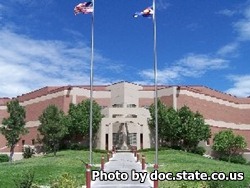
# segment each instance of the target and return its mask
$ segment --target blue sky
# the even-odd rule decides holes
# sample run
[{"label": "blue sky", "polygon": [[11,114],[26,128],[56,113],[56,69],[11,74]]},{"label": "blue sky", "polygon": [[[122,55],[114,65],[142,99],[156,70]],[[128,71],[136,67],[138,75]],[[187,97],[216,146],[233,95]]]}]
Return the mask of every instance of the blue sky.
[{"label": "blue sky", "polygon": [[[202,85],[241,97],[250,96],[250,68],[249,64],[250,56],[250,1],[236,0],[223,0],[217,1],[201,0],[156,0],[158,67],[159,84],[170,85]],[[62,0],[58,1],[48,0],[35,1],[31,0],[9,0],[0,2],[0,97],[13,97],[45,86],[64,85],[74,85],[89,84],[91,15],[74,15],[73,10],[74,6],[83,1],[73,0]],[[109,84],[123,80],[143,84],[153,84],[153,35],[152,20],[147,18],[133,18],[134,13],[142,10],[152,4],[152,0],[95,0],[95,50],[94,73],[94,85]]]}]

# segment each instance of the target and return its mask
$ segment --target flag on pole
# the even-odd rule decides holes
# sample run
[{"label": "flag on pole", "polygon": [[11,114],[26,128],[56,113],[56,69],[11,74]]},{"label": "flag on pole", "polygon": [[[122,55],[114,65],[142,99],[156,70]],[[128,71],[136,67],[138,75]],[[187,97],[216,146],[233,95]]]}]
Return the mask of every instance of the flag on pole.
[{"label": "flag on pole", "polygon": [[147,17],[152,17],[154,13],[153,8],[152,6],[149,7],[140,12],[137,12],[132,16],[136,18],[140,16]]},{"label": "flag on pole", "polygon": [[81,13],[86,14],[93,13],[93,3],[91,2],[85,2],[81,3],[76,6],[75,6],[74,10],[74,14],[76,15]]}]

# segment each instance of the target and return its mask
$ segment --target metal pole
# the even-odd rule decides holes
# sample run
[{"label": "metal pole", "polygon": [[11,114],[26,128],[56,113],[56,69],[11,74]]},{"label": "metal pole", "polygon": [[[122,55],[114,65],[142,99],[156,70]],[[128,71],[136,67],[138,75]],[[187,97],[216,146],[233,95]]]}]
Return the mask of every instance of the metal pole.
[{"label": "metal pole", "polygon": [[89,138],[89,144],[90,150],[89,157],[90,165],[92,165],[92,133],[93,115],[93,72],[94,54],[94,10],[95,2],[96,1],[92,0],[93,6],[92,18],[91,29],[91,57],[90,74],[90,117]]},{"label": "metal pole", "polygon": [[153,28],[154,46],[154,81],[155,97],[154,101],[155,107],[155,165],[158,165],[158,106],[157,102],[158,98],[157,81],[157,51],[156,38],[157,40],[156,31],[156,11],[155,0],[153,0]]}]

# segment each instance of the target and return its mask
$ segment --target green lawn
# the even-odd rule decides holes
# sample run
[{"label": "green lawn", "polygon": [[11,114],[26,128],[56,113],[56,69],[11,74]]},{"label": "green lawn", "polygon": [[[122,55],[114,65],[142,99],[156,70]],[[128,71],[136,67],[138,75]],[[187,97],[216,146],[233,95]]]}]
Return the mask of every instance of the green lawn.
[{"label": "green lawn", "polygon": [[[81,161],[82,160],[88,162],[89,158],[89,152],[85,151],[76,151],[70,150],[58,152],[56,158],[51,155],[44,156],[31,158],[13,162],[13,164],[5,163],[0,163],[0,187],[7,188],[14,188],[14,183],[13,178],[19,178],[22,172],[29,171],[34,171],[35,175],[34,179],[34,183],[41,185],[49,185],[50,181],[63,174],[68,173],[73,176],[78,180],[79,184],[83,185],[85,181],[85,167]],[[93,153],[93,163],[100,163],[100,159],[101,153]]]},{"label": "green lawn", "polygon": [[[35,176],[34,183],[41,185],[49,185],[50,181],[63,174],[64,173],[68,173],[76,178],[81,186],[85,181],[85,169],[83,163],[79,160],[88,161],[88,151],[75,151],[69,150],[58,152],[58,156],[54,157],[51,155],[41,157],[37,157],[14,162],[13,164],[5,163],[0,163],[0,187],[7,188],[14,188],[14,178],[18,178],[25,171],[35,171]],[[246,188],[250,183],[250,165],[242,165],[232,164],[220,161],[211,160],[197,155],[174,150],[166,150],[164,151],[159,151],[159,172],[177,172],[185,170],[189,172],[193,172],[196,170],[211,173],[215,171],[226,172],[244,172],[245,177],[244,181],[234,181],[223,182],[223,187],[234,188]],[[208,182],[176,181],[162,181],[159,185],[160,188],[179,188],[194,187],[205,188],[207,183]],[[146,157],[146,162],[153,163],[154,161],[154,152],[150,151],[144,153]],[[100,163],[100,159],[101,153],[93,153],[94,163]]]},{"label": "green lawn", "polygon": [[[233,172],[244,172],[244,181],[237,181],[213,182],[214,188],[219,186],[215,184],[218,183],[223,187],[230,188],[246,188],[250,187],[250,165],[244,165],[228,163],[226,162],[209,159],[198,155],[175,150],[166,150],[164,151],[159,151],[159,172],[174,172],[172,173],[181,172],[184,170],[188,172],[195,172],[195,170],[199,170],[201,172],[206,172],[210,175],[213,172],[226,172],[224,173]],[[200,182],[188,181],[163,181],[159,183],[159,188],[170,188],[175,187],[173,188],[179,187],[184,188],[188,187],[201,188],[205,188],[209,182],[204,182],[198,181]],[[146,162],[150,163],[154,163],[154,152],[150,151],[144,153],[146,157]]]}]

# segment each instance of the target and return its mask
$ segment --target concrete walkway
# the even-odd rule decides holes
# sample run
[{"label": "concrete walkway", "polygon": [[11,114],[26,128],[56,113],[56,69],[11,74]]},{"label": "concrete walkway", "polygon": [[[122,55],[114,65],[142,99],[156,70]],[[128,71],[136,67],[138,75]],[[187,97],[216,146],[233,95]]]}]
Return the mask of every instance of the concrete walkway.
[{"label": "concrete walkway", "polygon": [[[131,170],[135,169],[134,170],[134,172],[142,172],[141,162],[136,162],[136,159],[132,153],[116,153],[110,160],[109,162],[104,165],[104,172],[106,176],[108,173],[113,174],[113,175],[109,177],[113,178],[114,177],[115,171],[124,172],[128,174],[128,179],[123,181],[123,180],[117,181],[119,180],[109,181],[103,181],[102,182],[100,178],[98,178],[94,181],[91,182],[91,188],[115,188],[113,187],[120,188],[125,188],[129,187],[134,188],[151,188],[153,187],[148,177],[146,178],[144,183],[141,183],[140,180],[132,180],[131,175]],[[92,175],[93,177],[93,173],[92,171]],[[114,173],[109,173],[111,172],[113,172]]]}]

